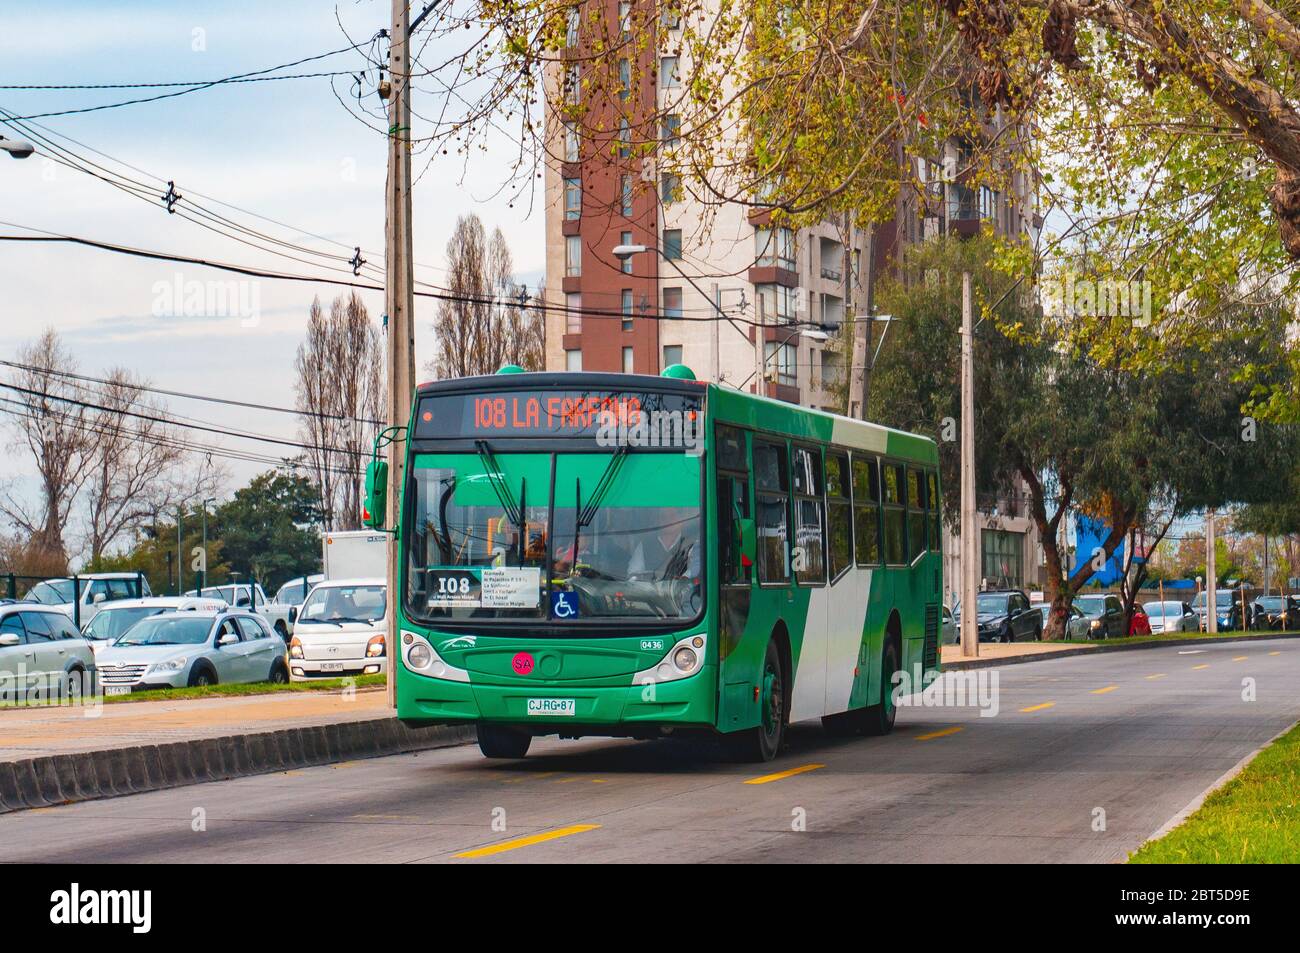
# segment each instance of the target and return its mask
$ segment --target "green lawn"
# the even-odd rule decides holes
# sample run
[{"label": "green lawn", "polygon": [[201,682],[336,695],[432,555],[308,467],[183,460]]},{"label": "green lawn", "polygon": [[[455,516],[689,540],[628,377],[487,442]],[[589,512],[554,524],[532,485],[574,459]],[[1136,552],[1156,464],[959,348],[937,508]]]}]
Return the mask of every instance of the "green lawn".
[{"label": "green lawn", "polygon": [[1241,774],[1207,797],[1203,805],[1179,826],[1159,840],[1146,844],[1128,858],[1130,863],[1294,863],[1300,860],[1300,725],[1296,726],[1259,754]]},{"label": "green lawn", "polygon": [[[380,674],[358,676],[354,679],[326,679],[315,681],[277,685],[267,682],[240,684],[222,684],[204,687],[166,688],[137,691],[127,695],[112,695],[103,697],[104,703],[125,703],[145,701],[292,693],[339,691],[354,683],[357,689],[381,687],[385,685],[385,676]],[[0,701],[0,707],[50,707],[50,702],[41,700],[28,702]]]}]

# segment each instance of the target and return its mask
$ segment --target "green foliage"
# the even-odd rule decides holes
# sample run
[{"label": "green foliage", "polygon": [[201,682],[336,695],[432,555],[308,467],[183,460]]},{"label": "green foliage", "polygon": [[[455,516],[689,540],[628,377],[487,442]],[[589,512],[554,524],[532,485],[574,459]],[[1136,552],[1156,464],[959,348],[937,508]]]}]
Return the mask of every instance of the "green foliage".
[{"label": "green foliage", "polygon": [[280,471],[267,471],[253,478],[247,486],[235,492],[233,499],[217,507],[212,528],[222,545],[222,554],[229,570],[240,572],[241,578],[256,577],[269,592],[287,579],[319,571],[321,554],[320,541],[320,505],[317,490],[308,478]]}]

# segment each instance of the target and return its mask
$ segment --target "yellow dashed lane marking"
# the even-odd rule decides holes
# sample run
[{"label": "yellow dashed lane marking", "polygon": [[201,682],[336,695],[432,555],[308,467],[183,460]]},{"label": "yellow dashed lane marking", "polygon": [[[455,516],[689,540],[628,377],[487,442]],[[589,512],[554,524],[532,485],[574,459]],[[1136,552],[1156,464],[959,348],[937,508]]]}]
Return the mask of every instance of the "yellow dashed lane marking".
[{"label": "yellow dashed lane marking", "polygon": [[1056,702],[1047,702],[1019,709],[1023,713],[1030,713],[1046,709],[1054,706]]},{"label": "yellow dashed lane marking", "polygon": [[1098,695],[1105,694],[1115,690],[1120,686],[1116,685],[1110,685],[1105,687],[1097,689],[1091,691],[1091,694]]},{"label": "yellow dashed lane marking", "polygon": [[1236,662],[1237,661],[1243,661],[1249,658],[1246,656],[1233,657],[1232,661]]},{"label": "yellow dashed lane marking", "polygon": [[1156,680],[1167,676],[1165,673],[1158,673],[1152,675],[1146,676],[1146,680]]},{"label": "yellow dashed lane marking", "polygon": [[947,736],[963,731],[962,727],[956,726],[916,736],[916,740],[921,741],[930,740]]},{"label": "yellow dashed lane marking", "polygon": [[1199,665],[1193,666],[1193,670],[1199,670],[1206,669],[1210,667],[1208,663],[1204,663]]},{"label": "yellow dashed lane marking", "polygon": [[1277,656],[1281,654],[1280,651],[1272,651],[1268,653],[1271,656]]},{"label": "yellow dashed lane marking", "polygon": [[455,854],[455,858],[477,858],[496,854],[537,844],[572,835],[590,831],[600,828],[600,824],[580,824],[524,837]]},{"label": "yellow dashed lane marking", "polygon": [[813,763],[775,773],[746,780],[744,784],[763,784],[780,780],[819,769],[825,767],[825,764]]}]

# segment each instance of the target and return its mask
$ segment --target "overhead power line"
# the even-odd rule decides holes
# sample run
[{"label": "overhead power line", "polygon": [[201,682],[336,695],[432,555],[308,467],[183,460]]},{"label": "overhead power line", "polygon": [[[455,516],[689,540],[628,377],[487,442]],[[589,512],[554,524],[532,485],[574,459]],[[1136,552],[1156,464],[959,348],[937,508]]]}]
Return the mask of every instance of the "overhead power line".
[{"label": "overhead power line", "polygon": [[307,63],[317,61],[358,49],[363,44],[351,44],[345,47],[271,67],[190,85],[180,89],[152,96],[87,107],[37,113],[13,118],[17,120],[27,120],[81,114],[164,100],[223,85],[246,81]]}]

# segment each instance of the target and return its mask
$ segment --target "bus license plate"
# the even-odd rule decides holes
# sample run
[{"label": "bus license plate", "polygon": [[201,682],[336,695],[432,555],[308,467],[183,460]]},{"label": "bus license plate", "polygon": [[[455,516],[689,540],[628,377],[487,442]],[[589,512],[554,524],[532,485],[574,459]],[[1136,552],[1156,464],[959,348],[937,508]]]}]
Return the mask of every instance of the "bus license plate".
[{"label": "bus license plate", "polygon": [[554,716],[571,717],[576,715],[576,699],[561,699],[529,698],[527,702],[527,716]]}]

